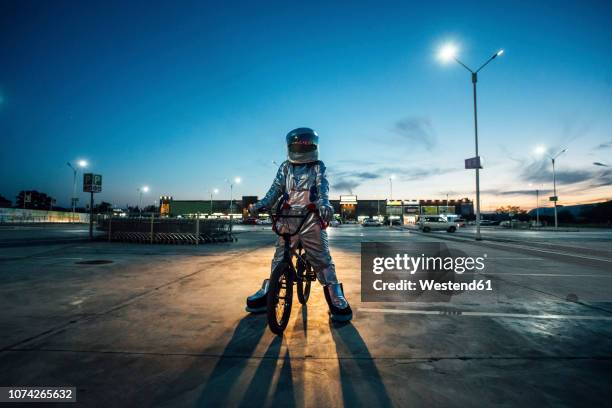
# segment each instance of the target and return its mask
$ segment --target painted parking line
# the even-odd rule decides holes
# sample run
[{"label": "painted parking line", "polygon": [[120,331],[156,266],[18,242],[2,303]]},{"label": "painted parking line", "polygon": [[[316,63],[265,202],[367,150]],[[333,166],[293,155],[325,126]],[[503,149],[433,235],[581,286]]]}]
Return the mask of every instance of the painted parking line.
[{"label": "painted parking line", "polygon": [[500,243],[488,241],[487,244],[491,244],[496,245],[503,247],[511,247],[516,248],[545,253],[578,258],[597,261],[602,262],[612,263],[612,260],[603,258],[583,255],[574,254],[574,253],[561,252],[550,250],[541,249],[533,247],[528,247],[520,245],[507,243]]},{"label": "painted parking line", "polygon": [[578,320],[597,320],[612,321],[612,316],[596,316],[574,315],[541,314],[539,315],[523,313],[506,313],[488,312],[466,311],[423,310],[396,309],[358,308],[358,312],[389,314],[425,315],[446,316],[459,316],[482,317],[513,318],[536,319],[555,319]]},{"label": "painted parking line", "polygon": [[513,276],[523,276],[546,277],[595,277],[612,278],[612,274],[558,274],[536,273],[516,273],[494,272],[485,272],[484,275],[490,275]]}]

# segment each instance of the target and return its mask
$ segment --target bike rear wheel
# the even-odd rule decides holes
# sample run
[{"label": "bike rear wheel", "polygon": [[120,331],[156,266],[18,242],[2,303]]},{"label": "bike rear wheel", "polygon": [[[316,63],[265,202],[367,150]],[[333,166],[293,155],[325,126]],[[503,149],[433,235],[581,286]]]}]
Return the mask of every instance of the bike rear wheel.
[{"label": "bike rear wheel", "polygon": [[309,263],[303,259],[304,254],[301,248],[298,253],[299,257],[297,259],[296,265],[297,277],[296,288],[298,299],[301,304],[306,304],[309,298],[310,291],[311,287],[311,281],[310,276],[312,273],[312,269]]},{"label": "bike rear wheel", "polygon": [[293,278],[290,267],[284,261],[276,267],[271,276],[269,290],[267,296],[267,317],[270,330],[277,335],[282,335],[288,323],[291,311],[293,291]]}]

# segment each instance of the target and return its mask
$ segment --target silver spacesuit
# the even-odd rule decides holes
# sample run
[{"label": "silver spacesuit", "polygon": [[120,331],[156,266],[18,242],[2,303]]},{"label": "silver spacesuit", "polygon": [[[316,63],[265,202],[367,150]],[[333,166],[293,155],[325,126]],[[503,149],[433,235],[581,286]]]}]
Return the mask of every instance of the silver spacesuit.
[{"label": "silver spacesuit", "polygon": [[[285,200],[288,213],[297,214],[304,214],[308,205],[314,203],[320,214],[313,213],[309,214],[299,234],[290,238],[293,249],[300,241],[305,252],[305,256],[317,274],[318,281],[324,286],[325,296],[330,308],[330,315],[337,320],[348,320],[353,316],[350,307],[344,296],[342,286],[337,280],[335,268],[329,249],[327,233],[320,222],[329,222],[333,216],[333,208],[329,201],[329,186],[325,173],[325,166],[318,158],[318,135],[309,128],[298,128],[287,134],[288,160],[281,164],[272,185],[266,195],[249,209],[253,213],[265,208],[273,212],[279,200]],[[269,281],[265,280],[261,290],[247,299],[247,311],[259,311],[254,306],[260,298],[267,293]],[[282,232],[284,228],[293,231],[299,227],[300,219],[284,218],[278,221],[276,227]],[[271,267],[272,272],[283,259],[283,238],[279,237]],[[259,301],[260,308],[264,308],[266,304]]]}]

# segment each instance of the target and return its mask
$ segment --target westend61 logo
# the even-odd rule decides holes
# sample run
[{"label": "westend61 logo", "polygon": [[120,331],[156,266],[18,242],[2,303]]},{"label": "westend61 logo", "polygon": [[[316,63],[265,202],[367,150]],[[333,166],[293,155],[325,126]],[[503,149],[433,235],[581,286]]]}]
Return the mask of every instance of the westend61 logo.
[{"label": "westend61 logo", "polygon": [[399,301],[450,301],[453,296],[468,293],[485,293],[494,289],[491,282],[482,275],[487,268],[486,261],[487,255],[469,256],[461,251],[449,248],[443,243],[430,242],[420,243],[393,243],[363,242],[361,248],[361,286],[362,302]]}]

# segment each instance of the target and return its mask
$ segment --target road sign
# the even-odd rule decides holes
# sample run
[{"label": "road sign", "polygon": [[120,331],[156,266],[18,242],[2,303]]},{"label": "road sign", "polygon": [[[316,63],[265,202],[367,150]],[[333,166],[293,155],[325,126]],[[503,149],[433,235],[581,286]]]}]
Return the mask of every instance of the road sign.
[{"label": "road sign", "polygon": [[465,159],[465,169],[481,169],[483,168],[481,162],[480,156],[476,156],[476,157]]},{"label": "road sign", "polygon": [[558,196],[550,196],[549,199],[549,201],[553,201],[554,202],[558,201]]},{"label": "road sign", "polygon": [[83,191],[86,192],[97,193],[102,191],[102,176],[97,174],[89,173],[85,173],[83,180]]}]

